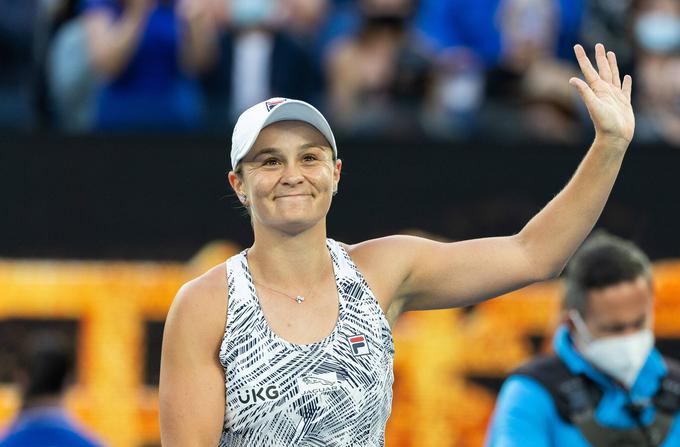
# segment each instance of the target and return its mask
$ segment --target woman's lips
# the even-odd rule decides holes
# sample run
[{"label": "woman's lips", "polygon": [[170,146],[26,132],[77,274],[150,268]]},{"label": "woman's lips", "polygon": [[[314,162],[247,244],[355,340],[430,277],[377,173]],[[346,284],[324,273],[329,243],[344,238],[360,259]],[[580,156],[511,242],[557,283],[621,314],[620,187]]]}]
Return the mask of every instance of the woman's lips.
[{"label": "woman's lips", "polygon": [[284,198],[309,197],[311,197],[311,194],[289,194],[287,195],[282,195],[274,197],[277,199]]}]

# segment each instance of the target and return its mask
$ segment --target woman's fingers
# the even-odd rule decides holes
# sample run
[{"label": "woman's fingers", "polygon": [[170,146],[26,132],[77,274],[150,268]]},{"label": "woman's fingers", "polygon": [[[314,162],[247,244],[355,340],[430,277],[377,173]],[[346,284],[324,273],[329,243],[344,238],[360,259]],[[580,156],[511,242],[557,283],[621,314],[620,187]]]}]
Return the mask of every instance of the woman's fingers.
[{"label": "woman's fingers", "polygon": [[610,50],[607,54],[607,60],[608,60],[612,75],[612,82],[615,87],[621,88],[621,81],[615,53]]},{"label": "woman's fingers", "polygon": [[569,80],[570,85],[575,86],[583,100],[587,106],[597,101],[597,97],[588,84],[579,78],[574,77]]},{"label": "woman's fingers", "polygon": [[632,83],[630,76],[626,75],[622,82],[615,53],[610,51],[606,53],[605,48],[602,44],[598,43],[595,47],[595,59],[597,64],[598,70],[595,69],[586,54],[582,46],[578,44],[574,46],[574,51],[581,70],[587,83],[591,86],[596,81],[600,79],[614,86],[623,90],[629,101],[630,99]]},{"label": "woman's fingers", "polygon": [[622,90],[626,96],[626,97],[629,102],[631,101],[632,79],[630,75],[625,75],[623,81],[622,86]]},{"label": "woman's fingers", "polygon": [[598,68],[599,73],[599,77],[606,82],[610,84],[612,83],[612,73],[606,54],[605,49],[603,45],[598,43],[595,47],[595,57]]},{"label": "woman's fingers", "polygon": [[587,83],[591,84],[600,78],[597,72],[592,65],[585,52],[582,46],[578,44],[574,46],[574,50],[578,63]]}]

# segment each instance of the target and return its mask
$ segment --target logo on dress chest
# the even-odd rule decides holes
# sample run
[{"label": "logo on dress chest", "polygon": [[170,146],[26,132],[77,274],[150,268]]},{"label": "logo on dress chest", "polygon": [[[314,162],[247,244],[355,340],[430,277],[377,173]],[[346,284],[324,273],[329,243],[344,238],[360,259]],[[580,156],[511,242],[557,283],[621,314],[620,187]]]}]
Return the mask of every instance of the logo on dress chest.
[{"label": "logo on dress chest", "polygon": [[340,386],[336,372],[327,372],[329,373],[314,374],[308,375],[297,379],[297,383],[299,391],[304,394],[309,393],[324,392],[337,390]]},{"label": "logo on dress chest", "polygon": [[237,397],[239,402],[243,404],[256,404],[254,403],[269,401],[278,399],[280,394],[276,385],[267,385],[265,386],[246,388],[242,388],[237,391]]},{"label": "logo on dress chest", "polygon": [[368,343],[365,335],[361,334],[350,336],[347,339],[351,349],[354,356],[361,356],[370,354]]}]

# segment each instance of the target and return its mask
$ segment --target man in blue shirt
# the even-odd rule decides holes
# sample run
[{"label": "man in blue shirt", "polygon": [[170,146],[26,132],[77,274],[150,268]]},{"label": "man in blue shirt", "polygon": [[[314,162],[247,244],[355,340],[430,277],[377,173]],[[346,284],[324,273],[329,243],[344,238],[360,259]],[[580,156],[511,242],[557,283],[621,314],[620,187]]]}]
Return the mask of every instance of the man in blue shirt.
[{"label": "man in blue shirt", "polygon": [[51,334],[44,334],[29,341],[24,357],[20,362],[18,378],[22,390],[23,402],[20,412],[4,434],[0,432],[0,447],[98,447],[102,446],[76,424],[63,407],[63,395],[72,371],[73,363],[70,355],[61,339]]},{"label": "man in blue shirt", "polygon": [[564,324],[558,328],[554,340],[555,355],[538,357],[514,372],[502,386],[487,437],[487,447],[529,446],[534,447],[578,447],[591,446],[632,447],[641,446],[668,447],[680,445],[680,425],[677,420],[680,407],[680,369],[676,361],[664,358],[653,346],[653,288],[650,262],[644,254],[631,243],[604,233],[599,233],[588,240],[571,260],[566,273],[566,290],[563,302]]}]

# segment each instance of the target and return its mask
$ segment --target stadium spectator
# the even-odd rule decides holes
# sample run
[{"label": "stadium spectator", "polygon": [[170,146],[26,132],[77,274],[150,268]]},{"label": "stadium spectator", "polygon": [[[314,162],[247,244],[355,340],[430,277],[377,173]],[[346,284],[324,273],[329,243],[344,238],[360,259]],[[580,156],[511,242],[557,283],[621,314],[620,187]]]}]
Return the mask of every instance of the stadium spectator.
[{"label": "stadium spectator", "polygon": [[206,67],[213,57],[215,42],[213,19],[209,12],[207,0],[84,0],[85,24],[92,62],[96,70],[106,79],[98,94],[95,117],[96,129],[115,130],[148,129],[183,130],[195,128],[200,125],[203,110],[202,97],[195,75]]},{"label": "stadium spectator", "polygon": [[478,129],[478,113],[484,101],[485,69],[495,65],[500,51],[500,42],[494,18],[499,0],[483,0],[472,2],[456,0],[421,0],[415,20],[415,26],[433,49],[436,55],[436,76],[433,83],[432,106],[428,115],[427,123],[429,132],[442,137],[454,137],[461,138],[474,135]]},{"label": "stadium spectator", "polygon": [[[579,138],[581,126],[580,110],[576,98],[567,87],[566,81],[577,73],[572,64],[559,57],[564,36],[576,37],[574,29],[564,30],[565,25],[577,26],[578,22],[574,18],[582,12],[582,6],[577,1],[565,10],[560,9],[560,3],[553,0],[507,0],[499,4],[498,17],[501,45],[501,54],[497,66],[488,72],[486,85],[487,103],[484,110],[484,123],[504,138],[523,138],[528,136],[546,141],[563,142],[573,142]],[[518,108],[522,113],[510,113]],[[565,23],[566,18],[573,19]]]},{"label": "stadium spectator", "polygon": [[35,31],[40,11],[40,2],[36,0],[0,0],[0,57],[0,62],[3,66],[0,70],[0,128],[18,129],[27,130],[36,124],[37,117],[35,109],[36,97]]},{"label": "stadium spectator", "polygon": [[51,21],[51,35],[45,51],[45,72],[46,94],[44,100],[49,113],[53,119],[55,127],[70,132],[83,132],[93,130],[95,99],[99,80],[90,59],[84,21],[77,13],[79,0],[64,0],[59,2]]},{"label": "stadium spectator", "polygon": [[662,141],[680,147],[680,3],[673,0],[640,0],[636,6],[633,27],[637,50],[636,59],[639,86],[638,103],[640,112],[639,131],[640,140],[649,142]]},{"label": "stadium spectator", "polygon": [[631,30],[631,19],[634,0],[622,0],[618,1],[604,0],[590,0],[586,2],[582,24],[580,28],[580,41],[589,43],[604,42],[617,54],[617,61],[621,70],[627,72],[633,72],[634,40]]},{"label": "stadium spectator", "polygon": [[[542,32],[543,27],[549,27],[554,35],[546,43],[553,54],[562,59],[572,60],[572,46],[579,40],[585,0],[479,0],[472,2],[465,0],[422,0],[416,22],[417,26],[436,46],[441,51],[453,48],[464,47],[470,49],[481,58],[485,66],[492,67],[501,61],[509,46],[517,43],[509,38],[502,23],[510,10],[525,27],[524,32],[528,35],[534,32]],[[551,16],[546,18],[546,12]]]},{"label": "stadium spectator", "polygon": [[330,112],[338,126],[351,133],[411,133],[420,131],[427,108],[433,77],[434,65],[431,56],[410,30],[409,24],[417,6],[413,0],[360,0],[359,5],[362,16],[362,23],[355,33],[340,38],[330,46],[327,57],[326,72],[329,84],[328,96]]},{"label": "stadium spectator", "polygon": [[102,445],[75,423],[64,408],[64,396],[72,376],[73,368],[73,359],[63,340],[50,333],[44,333],[29,339],[19,361],[17,373],[22,395],[22,406],[20,412],[4,435],[0,439],[0,447],[98,447]]},{"label": "stadium spectator", "polygon": [[653,288],[650,262],[640,250],[631,243],[605,233],[598,233],[585,242],[567,266],[565,294],[563,302],[564,324],[558,328],[554,340],[555,354],[536,358],[513,373],[502,387],[488,434],[487,446],[577,447],[586,446],[625,446],[636,447],[680,445],[680,426],[677,422],[680,409],[680,362],[663,357],[654,347],[653,324]]},{"label": "stadium spectator", "polygon": [[[221,131],[236,119],[239,112],[252,104],[273,96],[287,96],[310,100],[316,99],[321,93],[321,75],[310,49],[303,46],[283,27],[285,18],[290,18],[285,9],[288,5],[276,0],[229,0],[218,3],[216,16],[222,18],[219,22],[219,46],[217,64],[203,77],[203,85],[207,100],[207,127]],[[314,16],[315,12],[311,11],[309,16]]]},{"label": "stadium spectator", "polygon": [[314,41],[319,40],[319,35],[328,15],[328,11],[330,6],[328,0],[280,0],[283,13],[282,21],[284,22],[286,30],[298,38],[299,42],[304,45],[315,45]]},{"label": "stadium spectator", "polygon": [[480,0],[473,2],[462,0],[422,0],[414,22],[417,28],[434,46],[438,53],[446,53],[454,49],[466,48],[472,51],[482,62],[487,67],[494,66],[498,60],[501,48],[498,30],[494,18],[496,11],[501,0]]}]

